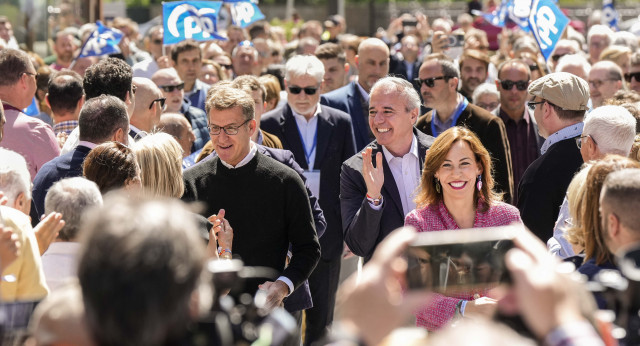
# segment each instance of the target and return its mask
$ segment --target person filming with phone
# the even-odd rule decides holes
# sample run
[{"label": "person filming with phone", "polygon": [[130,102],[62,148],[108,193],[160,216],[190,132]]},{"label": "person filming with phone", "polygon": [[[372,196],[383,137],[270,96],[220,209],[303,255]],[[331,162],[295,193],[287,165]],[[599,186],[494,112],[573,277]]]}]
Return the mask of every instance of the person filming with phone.
[{"label": "person filming with phone", "polygon": [[[514,207],[501,201],[501,195],[494,191],[491,157],[478,138],[472,131],[462,127],[452,127],[437,137],[427,154],[420,184],[420,189],[415,199],[416,208],[405,217],[405,225],[414,227],[420,232],[426,232],[459,229],[502,226],[522,222],[518,210]],[[478,292],[458,292],[455,298],[436,294],[426,307],[417,313],[417,324],[431,331],[440,329],[449,323],[455,316],[492,315],[498,305],[496,300],[484,296],[485,289]]]}]

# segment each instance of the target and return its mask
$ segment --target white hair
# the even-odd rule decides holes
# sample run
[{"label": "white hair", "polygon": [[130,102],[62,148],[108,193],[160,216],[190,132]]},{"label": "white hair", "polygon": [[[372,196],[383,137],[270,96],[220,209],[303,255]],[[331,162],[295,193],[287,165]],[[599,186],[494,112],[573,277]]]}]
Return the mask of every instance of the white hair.
[{"label": "white hair", "polygon": [[308,75],[316,79],[317,83],[321,83],[323,79],[325,71],[323,63],[316,57],[312,55],[297,55],[288,60],[285,66],[285,80],[289,81],[293,78]]},{"label": "white hair", "polygon": [[479,98],[484,95],[487,94],[495,95],[498,99],[500,99],[500,95],[495,84],[493,83],[482,83],[475,89],[472,96],[473,104],[477,104]]},{"label": "white hair", "polygon": [[555,68],[555,72],[563,72],[564,68],[568,66],[573,66],[582,68],[586,76],[588,76],[591,69],[591,66],[587,59],[581,54],[567,54],[560,58]]},{"label": "white hair", "polygon": [[618,106],[609,105],[596,108],[585,116],[584,124],[583,135],[590,135],[596,143],[602,154],[618,154],[626,157],[629,155],[636,133],[636,119],[624,107]]},{"label": "white hair", "polygon": [[443,18],[436,18],[433,22],[431,26],[434,27],[438,27],[438,26],[442,27],[442,28],[446,34],[450,34],[452,30],[452,28],[451,23],[447,20]]},{"label": "white hair", "polygon": [[614,33],[612,42],[610,43],[613,45],[617,45],[629,47],[633,53],[639,48],[638,42],[638,38],[633,33],[626,31],[619,31]]},{"label": "white hair", "polygon": [[384,94],[398,93],[401,96],[405,98],[404,102],[406,111],[411,111],[419,107],[421,103],[419,95],[411,83],[404,79],[397,77],[388,76],[378,80],[371,88],[370,95],[371,95],[380,88]]},{"label": "white hair", "polygon": [[611,44],[614,36],[614,32],[607,26],[600,24],[594,24],[589,30],[587,36],[587,42],[589,43],[591,42],[591,38],[595,35],[603,35],[607,36],[607,45]]},{"label": "white hair", "polygon": [[81,224],[82,215],[89,207],[98,206],[102,206],[103,202],[102,196],[96,183],[87,179],[80,177],[73,177],[60,180],[52,185],[48,191],[45,198],[45,215],[55,212],[61,213],[65,222],[65,226],[60,230],[59,237],[64,240],[73,241],[76,237]]},{"label": "white hair", "polygon": [[555,50],[557,50],[559,46],[560,47],[569,48],[573,49],[574,54],[582,51],[577,41],[569,39],[562,39],[557,42]]},{"label": "white hair", "polygon": [[24,193],[27,199],[31,199],[31,180],[30,173],[28,169],[26,161],[23,156],[11,150],[0,148],[0,191],[2,191],[9,201],[9,205],[12,205],[20,194]]}]

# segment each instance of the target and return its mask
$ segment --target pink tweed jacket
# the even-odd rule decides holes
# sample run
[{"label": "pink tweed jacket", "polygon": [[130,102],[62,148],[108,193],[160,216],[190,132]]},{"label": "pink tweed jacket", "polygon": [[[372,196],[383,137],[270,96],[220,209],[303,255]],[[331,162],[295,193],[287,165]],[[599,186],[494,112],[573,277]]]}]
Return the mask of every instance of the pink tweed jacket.
[{"label": "pink tweed jacket", "polygon": [[[455,314],[455,307],[460,300],[473,300],[474,294],[485,295],[487,290],[483,290],[475,292],[461,292],[453,296],[436,295],[429,303],[426,307],[417,313],[417,325],[424,327],[430,331],[438,330],[445,326],[451,321]],[[420,232],[424,232],[460,229],[442,201],[437,205],[432,205],[413,210],[405,217],[405,225],[414,227]],[[518,209],[511,205],[500,202],[494,202],[492,206],[485,212],[478,211],[484,202],[480,201],[477,210],[474,223],[474,228],[492,227],[508,225],[517,222],[522,223]]]}]

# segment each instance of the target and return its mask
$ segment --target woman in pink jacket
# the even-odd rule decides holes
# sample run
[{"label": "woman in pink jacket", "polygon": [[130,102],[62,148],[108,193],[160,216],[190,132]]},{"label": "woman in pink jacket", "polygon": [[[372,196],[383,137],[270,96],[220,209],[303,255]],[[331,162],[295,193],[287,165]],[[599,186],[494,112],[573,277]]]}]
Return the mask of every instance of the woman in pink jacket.
[{"label": "woman in pink jacket", "polygon": [[[474,133],[466,128],[452,127],[438,136],[427,153],[418,194],[416,198],[416,208],[405,217],[405,225],[414,227],[420,232],[426,232],[457,229],[490,227],[508,225],[515,222],[522,223],[518,209],[500,201],[500,196],[493,191],[494,182],[491,173],[491,156]],[[498,301],[483,296],[490,287],[485,290],[470,292],[460,292],[454,296],[437,295],[425,308],[417,313],[417,324],[431,331],[441,329],[457,315],[464,316],[475,314],[491,315],[495,310]]]}]

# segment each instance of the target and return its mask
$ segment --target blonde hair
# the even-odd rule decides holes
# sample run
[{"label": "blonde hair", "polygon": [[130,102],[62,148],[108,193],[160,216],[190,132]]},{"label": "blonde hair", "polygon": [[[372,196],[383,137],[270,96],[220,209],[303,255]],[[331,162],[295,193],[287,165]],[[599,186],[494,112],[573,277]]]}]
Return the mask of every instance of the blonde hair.
[{"label": "blonde hair", "polygon": [[137,159],[141,169],[141,178],[143,189],[143,194],[156,197],[169,197],[180,198],[184,191],[184,185],[182,175],[182,158],[183,154],[181,146],[171,135],[164,133],[156,133],[144,137],[134,144],[133,148]]},{"label": "blonde hair", "polygon": [[583,248],[585,247],[584,238],[584,234],[581,222],[583,210],[583,206],[587,175],[592,165],[591,163],[585,163],[579,172],[575,174],[568,187],[567,192],[567,199],[571,221],[570,225],[565,230],[565,237],[570,244]]}]

